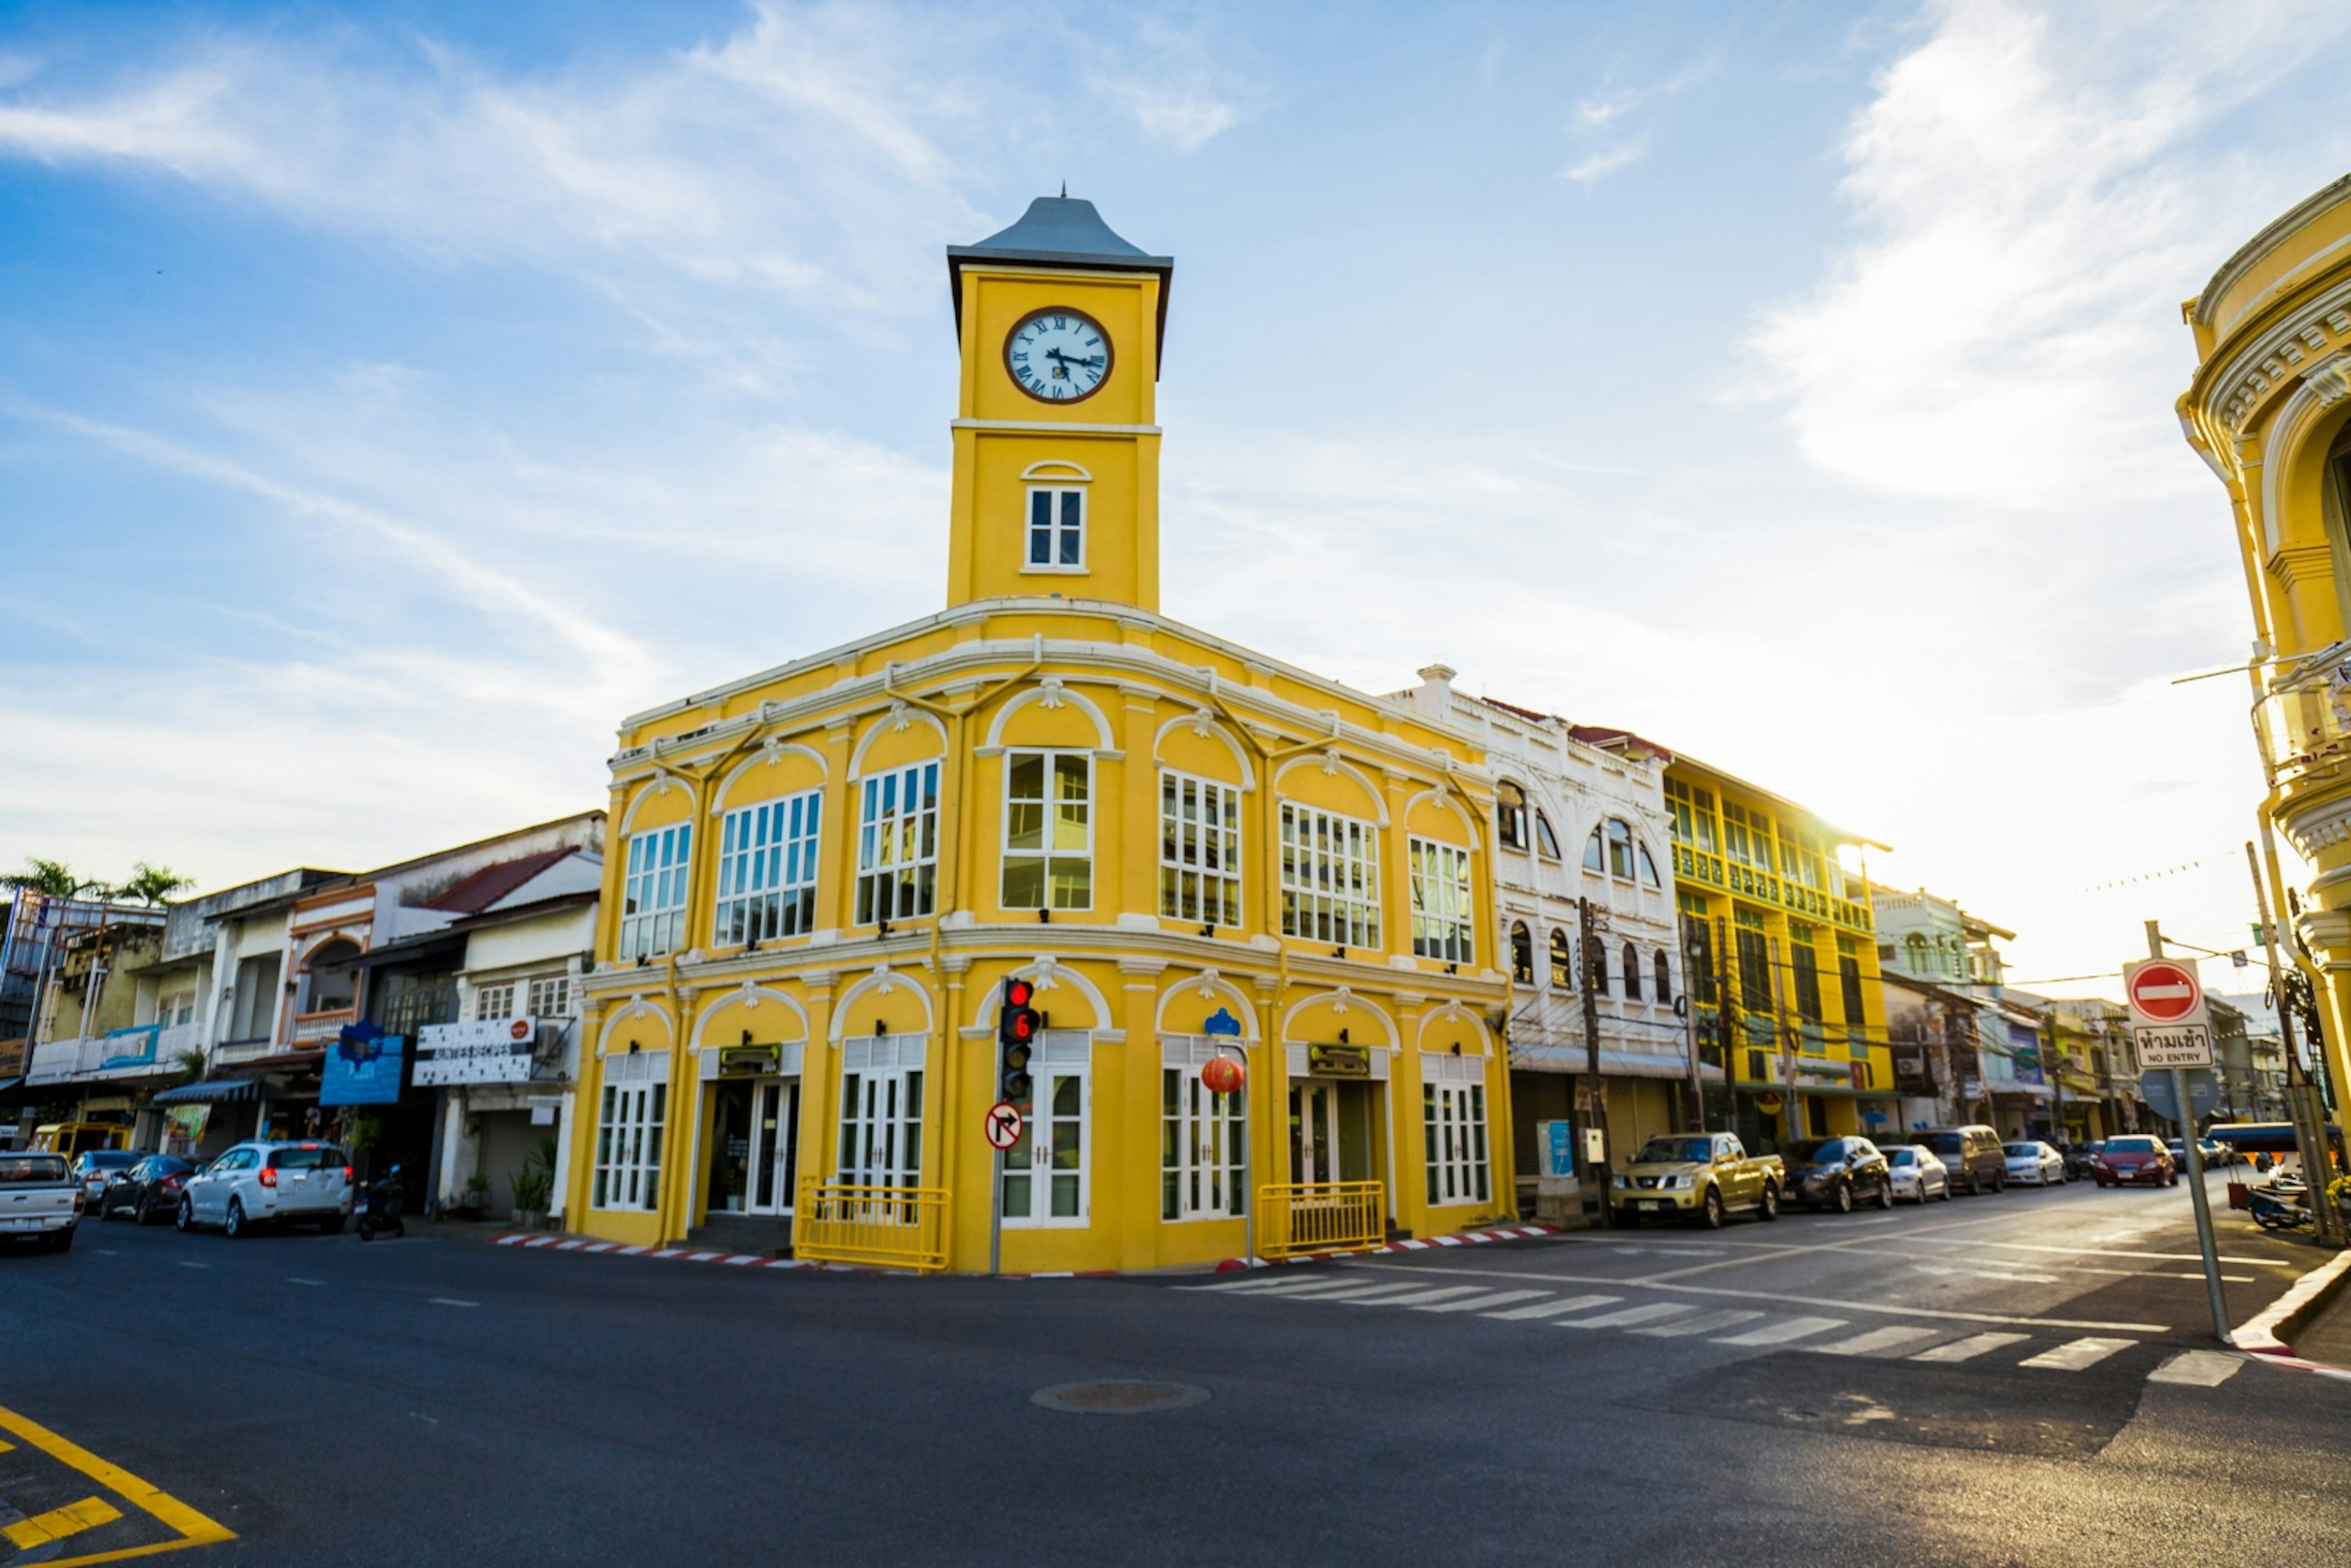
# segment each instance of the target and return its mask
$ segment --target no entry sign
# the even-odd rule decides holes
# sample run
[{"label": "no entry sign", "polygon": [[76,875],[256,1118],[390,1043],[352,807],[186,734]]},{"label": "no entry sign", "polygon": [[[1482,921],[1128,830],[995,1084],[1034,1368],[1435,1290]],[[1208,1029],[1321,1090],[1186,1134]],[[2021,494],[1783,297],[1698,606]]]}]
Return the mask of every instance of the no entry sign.
[{"label": "no entry sign", "polygon": [[2124,977],[2134,1040],[2142,1068],[2209,1067],[2213,1063],[2211,1034],[2205,998],[2192,963],[2168,959],[2151,959],[2125,965]]}]

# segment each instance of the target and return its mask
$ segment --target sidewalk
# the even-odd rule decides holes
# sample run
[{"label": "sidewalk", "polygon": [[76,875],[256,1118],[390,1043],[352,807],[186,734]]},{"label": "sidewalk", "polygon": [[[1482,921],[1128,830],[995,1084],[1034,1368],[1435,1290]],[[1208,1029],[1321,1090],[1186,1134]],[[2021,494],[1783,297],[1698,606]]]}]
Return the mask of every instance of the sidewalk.
[{"label": "sidewalk", "polygon": [[2291,1342],[2296,1357],[2341,1368],[2351,1368],[2351,1291],[2345,1291]]}]

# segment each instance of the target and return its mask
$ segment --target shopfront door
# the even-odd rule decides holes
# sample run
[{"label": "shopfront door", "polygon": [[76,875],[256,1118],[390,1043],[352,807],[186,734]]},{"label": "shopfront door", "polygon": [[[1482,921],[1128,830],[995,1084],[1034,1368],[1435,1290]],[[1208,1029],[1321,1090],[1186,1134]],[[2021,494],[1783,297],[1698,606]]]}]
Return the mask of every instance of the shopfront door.
[{"label": "shopfront door", "polygon": [[761,1079],[713,1084],[710,1176],[707,1202],[709,1212],[776,1216],[791,1214],[796,1183],[799,1089],[798,1079]]},{"label": "shopfront door", "polygon": [[1367,1180],[1373,1174],[1372,1111],[1374,1086],[1365,1082],[1309,1079],[1291,1082],[1290,1120],[1291,1181],[1303,1184]]}]

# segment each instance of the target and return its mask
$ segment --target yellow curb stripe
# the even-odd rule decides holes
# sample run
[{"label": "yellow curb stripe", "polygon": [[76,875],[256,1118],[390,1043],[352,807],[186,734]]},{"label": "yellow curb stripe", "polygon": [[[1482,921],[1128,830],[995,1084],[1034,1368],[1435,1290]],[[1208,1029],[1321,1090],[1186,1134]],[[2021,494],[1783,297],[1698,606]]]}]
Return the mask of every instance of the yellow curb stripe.
[{"label": "yellow curb stripe", "polygon": [[5,1535],[20,1552],[68,1538],[82,1531],[122,1518],[120,1511],[96,1496],[1,1528],[0,1535]]},{"label": "yellow curb stripe", "polygon": [[73,1568],[235,1540],[236,1533],[132,1474],[104,1460],[29,1418],[0,1407],[0,1428],[83,1474],[178,1532],[181,1539],[52,1561],[48,1568]]}]

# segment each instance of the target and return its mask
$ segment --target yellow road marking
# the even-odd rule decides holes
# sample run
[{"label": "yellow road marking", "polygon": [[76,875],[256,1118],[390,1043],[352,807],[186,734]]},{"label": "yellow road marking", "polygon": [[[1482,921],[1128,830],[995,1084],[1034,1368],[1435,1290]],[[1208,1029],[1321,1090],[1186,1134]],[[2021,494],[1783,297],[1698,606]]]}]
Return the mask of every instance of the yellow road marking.
[{"label": "yellow road marking", "polygon": [[[24,1416],[0,1407],[0,1428],[83,1474],[175,1531],[176,1540],[52,1560],[47,1568],[71,1568],[149,1555],[235,1540],[235,1532],[129,1472],[100,1458]],[[110,1506],[93,1498],[61,1513]],[[106,1521],[94,1518],[81,1528]]]},{"label": "yellow road marking", "polygon": [[120,1511],[95,1496],[81,1501],[0,1528],[0,1532],[20,1551],[58,1541],[122,1517]]}]

